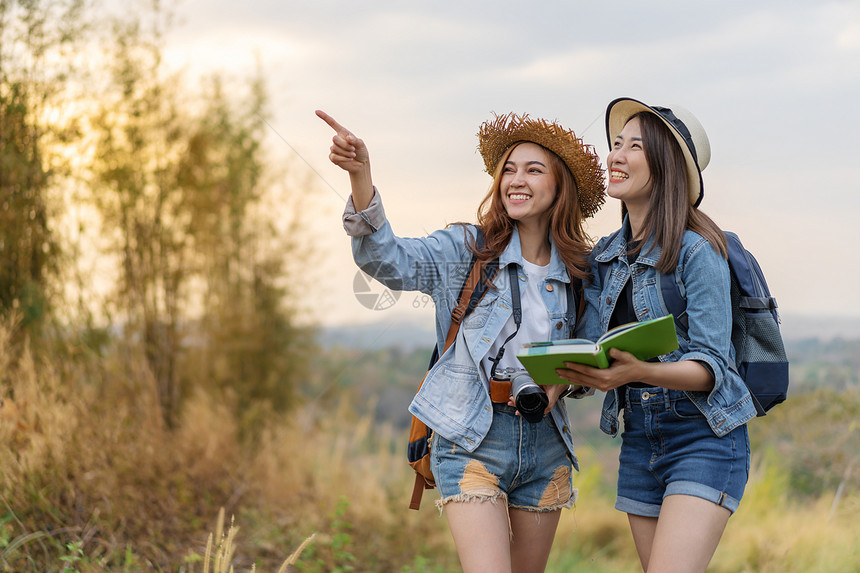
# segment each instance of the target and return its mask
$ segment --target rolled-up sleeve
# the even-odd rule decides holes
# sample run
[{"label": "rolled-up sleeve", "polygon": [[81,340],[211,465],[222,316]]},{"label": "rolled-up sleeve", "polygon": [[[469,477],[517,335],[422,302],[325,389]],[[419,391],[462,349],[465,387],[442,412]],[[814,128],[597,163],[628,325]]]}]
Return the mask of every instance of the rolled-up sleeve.
[{"label": "rolled-up sleeve", "polygon": [[361,211],[356,211],[352,195],[349,196],[345,208],[342,219],[344,228],[348,236],[357,237],[369,235],[379,230],[386,221],[386,217],[380,196],[378,191],[374,186],[374,194],[367,208]]}]

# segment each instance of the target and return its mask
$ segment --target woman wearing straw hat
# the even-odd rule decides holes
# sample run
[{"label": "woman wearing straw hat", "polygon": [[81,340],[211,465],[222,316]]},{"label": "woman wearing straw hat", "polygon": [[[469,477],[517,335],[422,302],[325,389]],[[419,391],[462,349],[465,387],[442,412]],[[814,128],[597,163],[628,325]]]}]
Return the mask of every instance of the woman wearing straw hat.
[{"label": "woman wearing straw hat", "polygon": [[[437,506],[444,508],[464,571],[544,571],[562,508],[570,508],[575,502],[571,466],[578,469],[567,412],[560,397],[566,385],[546,386],[548,405],[530,422],[507,404],[509,392],[491,397],[490,380],[503,371],[523,369],[514,355],[523,341],[568,338],[572,321],[567,302],[571,276],[584,278],[590,246],[582,226],[583,218],[592,215],[603,201],[604,176],[595,153],[571,132],[554,123],[509,114],[482,125],[478,136],[481,155],[493,181],[478,211],[478,225],[456,224],[421,238],[397,238],[382,209],[380,194],[372,185],[367,145],[321,110],[316,113],[335,130],[329,160],[349,173],[352,191],[343,220],[359,267],[392,289],[422,291],[432,296],[436,307],[437,346],[442,348],[463,279],[462,267],[475,255],[479,264],[499,259],[499,270],[479,305],[464,319],[453,344],[429,371],[409,410],[432,429],[431,466],[440,497]],[[483,233],[483,249],[474,246],[478,228]],[[504,354],[505,346],[516,349]]]},{"label": "woman wearing straw hat", "polygon": [[746,422],[757,414],[748,390],[732,367],[730,282],[725,236],[716,224],[697,208],[705,194],[701,172],[710,160],[710,144],[697,118],[682,108],[650,106],[626,97],[610,102],[606,115],[607,137],[611,150],[606,161],[609,172],[608,195],[622,202],[622,228],[597,243],[591,256],[595,279],[586,289],[585,336],[593,339],[615,325],[667,315],[656,273],[676,274],[685,288],[688,335],[679,337],[679,349],[655,362],[642,362],[626,352],[611,350],[615,363],[605,371],[568,363],[569,370],[558,371],[570,381],[606,391],[601,429],[615,436],[618,429],[618,412],[623,412],[624,428],[622,435],[616,508],[626,512],[643,569],[650,572],[705,571],[731,514],[737,509],[748,477],[750,457]]}]

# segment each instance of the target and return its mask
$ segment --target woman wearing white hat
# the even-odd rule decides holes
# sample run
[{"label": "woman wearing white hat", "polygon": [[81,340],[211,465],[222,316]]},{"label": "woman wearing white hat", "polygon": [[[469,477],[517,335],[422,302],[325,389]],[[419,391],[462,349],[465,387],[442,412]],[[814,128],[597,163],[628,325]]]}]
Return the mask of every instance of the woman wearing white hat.
[{"label": "woman wearing white hat", "polygon": [[600,429],[615,436],[621,411],[625,426],[622,435],[616,508],[627,513],[642,568],[648,572],[704,572],[716,549],[728,519],[737,508],[748,478],[750,459],[746,422],[757,414],[746,386],[732,367],[730,282],[725,236],[716,224],[697,208],[705,194],[701,172],[710,160],[710,144],[698,120],[683,108],[650,106],[626,97],[610,102],[606,115],[609,181],[606,194],[622,202],[622,228],[597,243],[590,258],[595,279],[586,289],[585,337],[593,339],[616,325],[668,315],[660,290],[659,273],[678,276],[686,295],[687,335],[679,336],[679,349],[652,362],[642,362],[627,353],[612,349],[613,365],[604,371],[570,363],[559,373],[569,381],[606,391]]},{"label": "woman wearing white hat", "polygon": [[[566,384],[545,387],[548,403],[527,420],[508,404],[511,382],[503,392],[496,392],[502,370],[523,371],[514,353],[524,341],[569,338],[576,313],[570,313],[571,275],[583,279],[590,245],[583,229],[583,218],[592,215],[603,201],[604,177],[595,152],[569,131],[554,123],[508,114],[480,126],[479,149],[493,181],[478,211],[478,225],[457,224],[417,239],[396,237],[382,209],[380,195],[372,184],[366,144],[322,111],[316,112],[335,132],[329,160],[349,173],[352,189],[343,224],[352,237],[354,258],[362,269],[389,287],[399,290],[420,290],[432,296],[436,307],[437,348],[443,348],[467,262],[475,255],[480,265],[498,259],[499,272],[478,306],[464,319],[454,342],[429,371],[409,409],[433,431],[431,454],[432,473],[441,498],[436,505],[444,508],[464,571],[533,572],[544,571],[562,508],[570,508],[575,501],[571,465],[578,470],[566,408],[558,398]],[[477,249],[475,239],[480,228],[485,246]]]}]

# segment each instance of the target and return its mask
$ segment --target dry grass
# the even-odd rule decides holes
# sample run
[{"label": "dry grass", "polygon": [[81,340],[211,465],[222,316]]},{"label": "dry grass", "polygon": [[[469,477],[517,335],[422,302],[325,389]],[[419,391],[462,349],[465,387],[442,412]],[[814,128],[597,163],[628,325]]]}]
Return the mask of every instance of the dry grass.
[{"label": "dry grass", "polygon": [[[401,458],[401,437],[354,414],[346,397],[332,412],[311,404],[290,416],[272,416],[258,436],[242,441],[230,398],[198,392],[189,397],[178,428],[168,430],[162,423],[152,379],[141,358],[129,349],[116,349],[110,357],[79,364],[49,358],[35,359],[26,346],[13,350],[8,347],[8,329],[0,329],[0,365],[6,363],[0,379],[0,450],[12,453],[0,457],[0,571],[48,571],[73,548],[82,550],[75,563],[78,571],[123,570],[190,570],[197,557],[217,554],[203,545],[210,522],[221,506],[243,524],[243,538],[230,538],[230,565],[276,571],[297,547],[303,547],[297,565],[305,571],[332,571],[342,564],[361,562],[370,570],[399,570],[419,556],[442,552],[441,562],[455,560],[443,521],[428,502],[420,513],[406,510],[413,475]],[[314,543],[302,545],[314,533]]]},{"label": "dry grass", "polygon": [[802,502],[791,500],[789,491],[779,485],[784,480],[774,472],[761,470],[753,476],[749,493],[745,498],[740,510],[731,520],[712,565],[712,570],[717,573],[823,573],[860,571],[860,499],[855,495],[843,500],[837,511],[831,514],[833,497],[824,496],[817,500]]},{"label": "dry grass", "polygon": [[[355,413],[347,394],[336,404],[307,404],[287,416],[271,416],[259,434],[243,441],[231,399],[198,392],[189,397],[177,429],[163,427],[152,381],[142,359],[129,349],[116,348],[108,358],[37,358],[25,345],[11,349],[8,329],[0,328],[0,450],[9,453],[0,457],[0,571],[60,571],[60,559],[82,573],[101,571],[264,571],[316,573],[339,571],[438,573],[457,570],[457,560],[446,524],[432,505],[437,492],[427,491],[421,512],[407,510],[413,475],[402,457],[404,436]],[[856,494],[844,496],[831,516],[832,496],[805,503],[793,498],[785,477],[772,464],[758,463],[739,513],[733,517],[711,567],[712,572],[805,572],[858,571],[860,532],[856,525],[860,504]],[[624,515],[612,509],[612,489],[596,454],[583,446],[580,456],[584,471],[574,478],[581,494],[576,509],[563,514],[550,563],[550,571],[617,572],[638,570],[637,560]],[[234,523],[224,530],[224,514],[237,517]]]}]

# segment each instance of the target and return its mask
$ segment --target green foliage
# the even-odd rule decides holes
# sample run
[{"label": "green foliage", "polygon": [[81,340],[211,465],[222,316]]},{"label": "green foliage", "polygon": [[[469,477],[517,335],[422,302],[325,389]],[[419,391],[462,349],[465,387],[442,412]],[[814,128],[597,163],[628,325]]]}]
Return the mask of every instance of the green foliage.
[{"label": "green foliage", "polygon": [[63,564],[62,573],[78,573],[77,564],[84,559],[84,554],[81,541],[66,543],[66,549],[67,553],[59,558]]},{"label": "green foliage", "polygon": [[410,565],[404,565],[400,573],[452,573],[456,571],[438,563],[433,559],[419,555],[415,557],[414,562]]},{"label": "green foliage", "polygon": [[353,526],[344,519],[349,503],[345,497],[341,496],[333,513],[331,526],[332,534],[331,546],[336,566],[332,569],[332,573],[342,573],[355,570],[353,564],[356,560],[355,556],[349,551],[349,547],[352,542],[352,537],[349,532]]},{"label": "green foliage", "polygon": [[582,573],[626,573],[632,570],[635,565],[628,562],[624,562],[616,564],[606,564],[604,557],[599,551],[597,554],[585,552],[573,551],[554,555],[547,564],[546,573],[564,573],[572,571],[576,571]]},{"label": "green foliage", "polygon": [[346,573],[355,570],[356,557],[350,551],[350,547],[353,542],[353,538],[350,532],[354,527],[345,519],[350,502],[342,495],[338,500],[334,510],[330,516],[329,535],[326,540],[309,546],[304,553],[304,557],[295,564],[296,568],[303,573],[320,573],[324,572],[337,573]]}]

